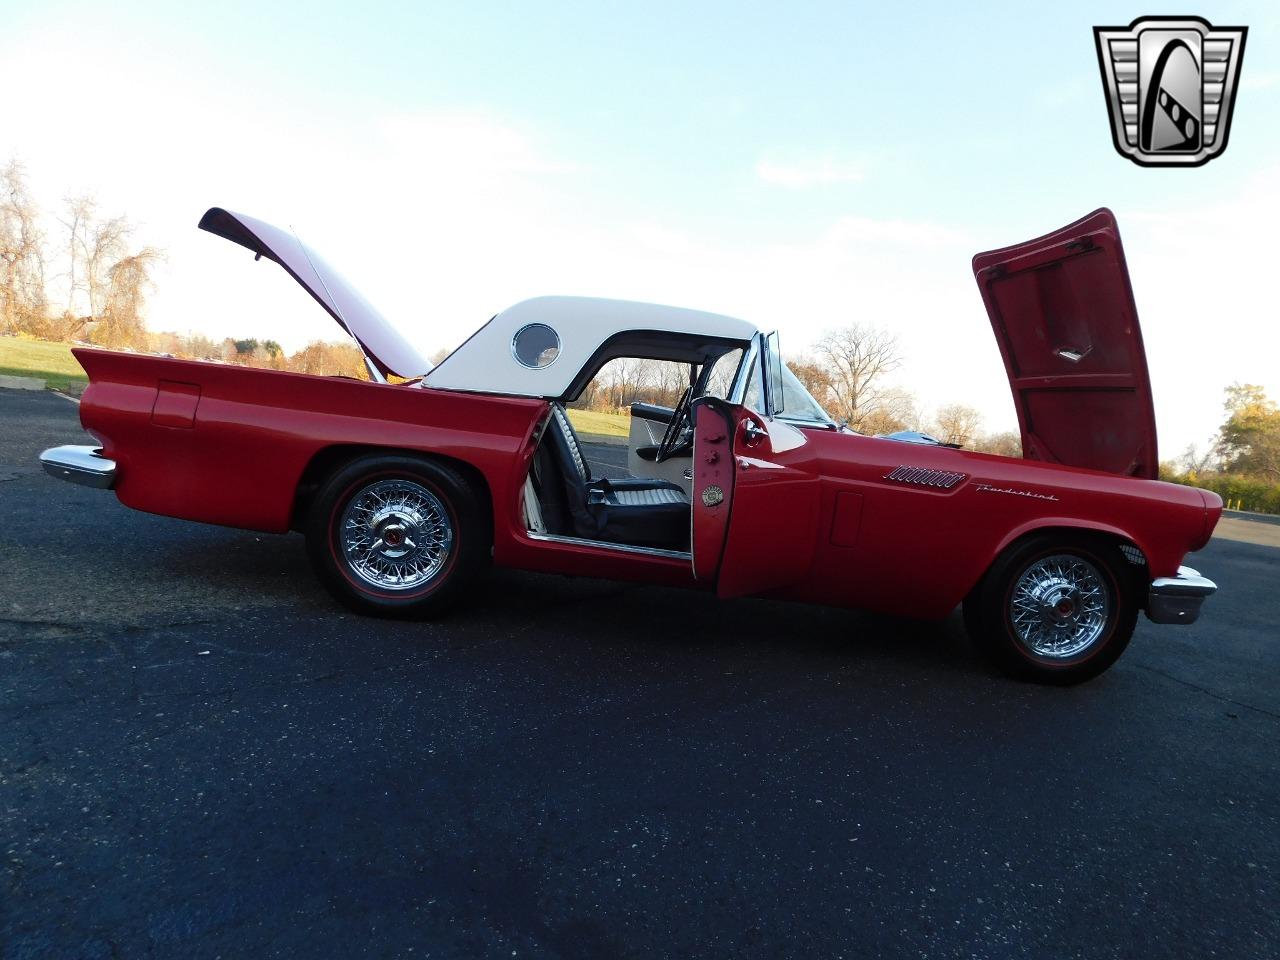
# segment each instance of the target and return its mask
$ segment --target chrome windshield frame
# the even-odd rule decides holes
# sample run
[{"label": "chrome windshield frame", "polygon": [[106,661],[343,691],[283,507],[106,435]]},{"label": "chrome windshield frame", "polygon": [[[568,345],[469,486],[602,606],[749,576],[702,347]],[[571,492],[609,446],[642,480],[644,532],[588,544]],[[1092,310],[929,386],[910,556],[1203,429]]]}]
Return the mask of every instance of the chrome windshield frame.
[{"label": "chrome windshield frame", "polygon": [[757,332],[752,338],[740,364],[726,402],[736,406],[743,405],[750,378],[761,353],[761,342],[762,334]]}]

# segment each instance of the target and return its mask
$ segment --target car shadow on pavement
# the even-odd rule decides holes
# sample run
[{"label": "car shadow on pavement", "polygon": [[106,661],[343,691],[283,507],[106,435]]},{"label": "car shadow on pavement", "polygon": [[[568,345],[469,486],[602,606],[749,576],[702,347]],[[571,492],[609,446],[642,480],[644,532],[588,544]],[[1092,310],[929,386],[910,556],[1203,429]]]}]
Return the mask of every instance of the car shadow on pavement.
[{"label": "car shadow on pavement", "polygon": [[[937,624],[882,616],[859,611],[753,598],[722,601],[709,592],[497,569],[490,571],[455,608],[430,625],[447,633],[543,637],[561,647],[585,643],[587,649],[640,645],[650,651],[698,651],[756,656],[784,650],[803,657],[808,670],[852,663],[934,664],[948,672],[989,674],[987,664],[975,654],[956,616]],[[197,590],[205,583],[217,583],[219,597],[236,596],[235,609],[274,608],[320,618],[355,616],[329,597],[312,576],[301,537],[246,534],[206,527],[197,550],[189,542],[157,547],[145,563],[156,571],[174,571],[171,588]],[[388,638],[412,640],[421,623],[359,617]],[[151,575],[138,560],[139,576]]]}]

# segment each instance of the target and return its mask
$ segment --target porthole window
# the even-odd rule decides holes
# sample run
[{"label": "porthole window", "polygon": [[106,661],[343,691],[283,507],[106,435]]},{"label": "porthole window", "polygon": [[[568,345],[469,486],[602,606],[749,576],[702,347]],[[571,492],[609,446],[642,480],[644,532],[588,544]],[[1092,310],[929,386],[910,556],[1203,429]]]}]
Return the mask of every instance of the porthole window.
[{"label": "porthole window", "polygon": [[515,358],[521,365],[531,369],[542,369],[553,363],[558,356],[560,348],[560,340],[558,334],[549,326],[539,323],[533,323],[522,327],[512,338],[512,351]]}]

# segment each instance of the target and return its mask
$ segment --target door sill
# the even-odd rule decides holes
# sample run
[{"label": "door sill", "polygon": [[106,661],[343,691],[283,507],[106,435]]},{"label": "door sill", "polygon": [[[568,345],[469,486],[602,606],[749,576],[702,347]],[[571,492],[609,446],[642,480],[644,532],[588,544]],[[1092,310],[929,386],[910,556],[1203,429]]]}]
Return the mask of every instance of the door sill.
[{"label": "door sill", "polygon": [[573,537],[525,531],[531,540],[597,548],[624,553],[668,558],[689,561],[693,560],[691,552],[670,550],[659,548],[645,547]]}]

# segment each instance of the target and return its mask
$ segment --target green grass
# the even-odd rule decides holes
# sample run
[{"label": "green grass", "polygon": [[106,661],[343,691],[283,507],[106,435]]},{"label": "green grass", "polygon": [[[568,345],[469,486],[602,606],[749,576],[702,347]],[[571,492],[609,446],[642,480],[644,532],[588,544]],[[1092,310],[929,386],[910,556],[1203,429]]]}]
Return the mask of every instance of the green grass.
[{"label": "green grass", "polygon": [[42,378],[46,380],[49,387],[65,391],[72,384],[82,385],[88,382],[85,373],[71,353],[69,344],[26,340],[13,337],[0,337],[0,374]]},{"label": "green grass", "polygon": [[629,436],[630,424],[630,415],[572,409],[568,409],[568,414],[571,422],[576,430],[583,433],[624,438]]}]

